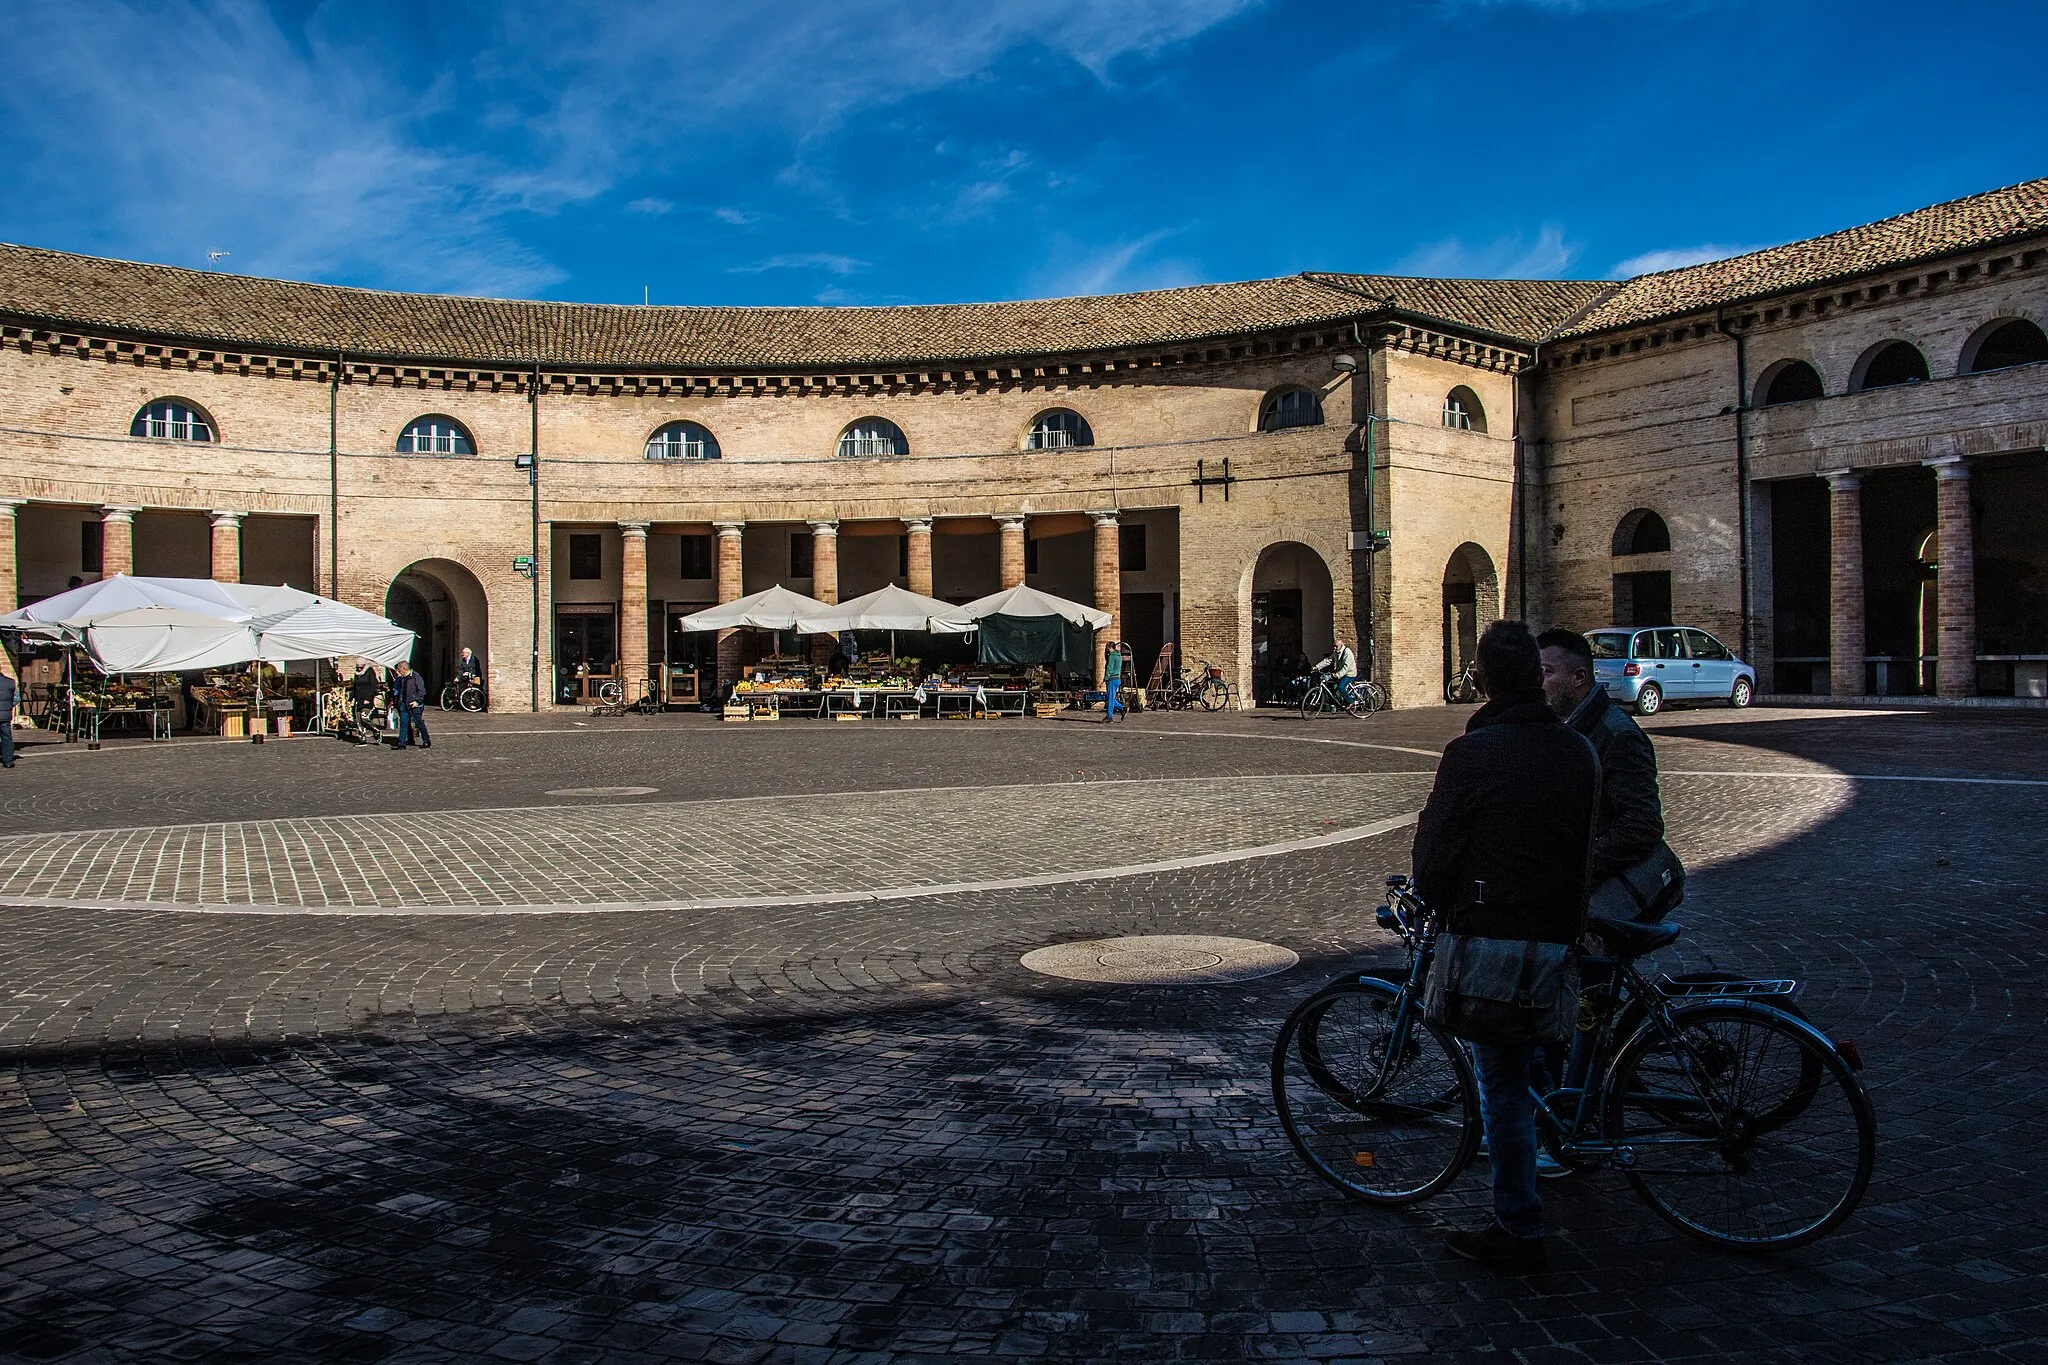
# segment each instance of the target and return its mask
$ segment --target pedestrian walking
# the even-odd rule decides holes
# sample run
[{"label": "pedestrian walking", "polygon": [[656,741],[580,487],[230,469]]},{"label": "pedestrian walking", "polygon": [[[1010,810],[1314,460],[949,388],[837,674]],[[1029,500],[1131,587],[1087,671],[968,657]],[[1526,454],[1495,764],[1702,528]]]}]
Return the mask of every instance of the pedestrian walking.
[{"label": "pedestrian walking", "polygon": [[1104,660],[1105,723],[1113,722],[1122,708],[1119,699],[1124,663],[1123,647],[1120,642],[1111,642],[1106,648]]},{"label": "pedestrian walking", "polygon": [[[1529,1083],[1538,1046],[1563,1042],[1576,1018],[1577,976],[1573,951],[1586,917],[1588,850],[1599,796],[1599,762],[1589,741],[1559,720],[1545,698],[1537,641],[1521,621],[1499,621],[1488,628],[1477,645],[1478,670],[1489,700],[1443,753],[1433,789],[1418,822],[1412,864],[1417,892],[1445,917],[1429,984],[1430,1016],[1472,1044],[1492,1175],[1494,1220],[1482,1230],[1452,1232],[1445,1243],[1454,1254],[1508,1271],[1524,1272],[1543,1266],[1546,1230],[1537,1185],[1537,1138]],[[1480,979],[1498,973],[1518,983],[1513,1004],[1502,1004],[1498,983]]]},{"label": "pedestrian walking", "polygon": [[391,692],[391,704],[395,712],[397,734],[395,748],[402,750],[409,747],[413,730],[417,730],[419,748],[431,748],[431,741],[426,721],[425,707],[427,694],[424,678],[412,670],[409,663],[401,661],[396,667]]},{"label": "pedestrian walking", "polygon": [[13,734],[13,713],[18,700],[18,690],[15,678],[0,670],[0,768],[11,769],[15,764],[15,750]]}]

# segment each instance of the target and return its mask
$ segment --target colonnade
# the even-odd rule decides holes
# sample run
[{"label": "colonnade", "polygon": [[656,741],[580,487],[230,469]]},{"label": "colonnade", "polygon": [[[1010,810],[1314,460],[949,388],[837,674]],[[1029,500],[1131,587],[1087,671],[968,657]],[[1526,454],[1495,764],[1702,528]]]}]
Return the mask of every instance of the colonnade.
[{"label": "colonnade", "polygon": [[[647,538],[653,522],[618,521],[622,550],[619,656],[621,678],[627,697],[640,697],[647,690],[650,674]],[[1112,624],[1096,636],[1095,675],[1100,681],[1106,642],[1119,638],[1121,624],[1121,588],[1120,515],[1115,509],[1092,511],[1094,606],[1111,614]],[[828,517],[807,522],[812,536],[812,596],[830,605],[840,602],[838,541],[841,521]],[[712,522],[717,542],[715,585],[717,602],[724,605],[743,596],[744,520]],[[933,595],[932,540],[935,517],[901,517],[906,536],[905,577],[907,590],[925,596]],[[999,591],[1019,586],[1026,580],[1028,514],[995,514],[1000,541],[998,559]],[[731,678],[739,672],[738,632],[726,631],[716,641],[720,677]]]},{"label": "colonnade", "polygon": [[[1925,462],[1937,475],[1937,696],[1964,697],[1975,695],[1977,629],[1970,465],[1963,456],[1948,456]],[[1866,648],[1862,472],[1850,468],[1823,472],[1829,487],[1830,539],[1830,695],[1859,696],[1869,692],[1864,675]]]}]

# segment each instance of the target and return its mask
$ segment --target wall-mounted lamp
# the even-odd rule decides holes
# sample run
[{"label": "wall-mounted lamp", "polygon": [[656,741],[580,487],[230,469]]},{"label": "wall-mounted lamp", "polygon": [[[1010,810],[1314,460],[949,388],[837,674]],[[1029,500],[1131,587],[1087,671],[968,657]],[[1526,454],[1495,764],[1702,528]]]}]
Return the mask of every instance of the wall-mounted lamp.
[{"label": "wall-mounted lamp", "polygon": [[1332,357],[1332,364],[1339,373],[1351,374],[1356,372],[1358,368],[1358,363],[1355,357],[1347,353],[1340,353]]}]

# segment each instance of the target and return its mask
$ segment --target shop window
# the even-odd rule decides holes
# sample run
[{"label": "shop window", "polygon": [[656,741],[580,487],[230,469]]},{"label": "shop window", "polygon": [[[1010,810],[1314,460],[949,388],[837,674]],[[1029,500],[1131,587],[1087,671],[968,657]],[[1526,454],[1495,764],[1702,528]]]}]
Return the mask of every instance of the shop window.
[{"label": "shop window", "polygon": [[136,413],[131,423],[131,436],[210,443],[214,438],[213,426],[208,418],[195,407],[182,400],[167,399],[151,402]]},{"label": "shop window", "polygon": [[909,538],[907,534],[897,538],[898,558],[897,576],[907,579],[909,572]]},{"label": "shop window", "polygon": [[663,425],[648,440],[644,454],[648,460],[715,460],[722,457],[719,445],[708,429],[694,422],[680,420]]},{"label": "shop window", "polygon": [[1976,344],[1963,367],[1963,373],[1977,373],[2044,361],[2048,361],[2048,334],[2031,321],[2015,319],[1996,326]]},{"label": "shop window", "polygon": [[1859,392],[1925,381],[1930,377],[1924,356],[1910,342],[1892,341],[1871,349],[1858,365],[1852,390]]},{"label": "shop window", "polygon": [[810,532],[795,532],[790,534],[789,551],[789,573],[792,578],[811,578],[814,572],[813,555],[814,542]]},{"label": "shop window", "polygon": [[1027,575],[1039,573],[1039,542],[1035,539],[1027,537],[1025,544],[1025,571]]},{"label": "shop window", "polygon": [[103,572],[104,558],[104,523],[97,519],[89,519],[80,523],[81,539],[80,567],[82,573],[99,574]]},{"label": "shop window", "polygon": [[1146,526],[1142,524],[1123,524],[1118,527],[1120,569],[1124,572],[1143,572],[1146,568],[1146,553],[1147,547]]},{"label": "shop window", "polygon": [[467,456],[475,454],[474,444],[467,430],[452,419],[444,416],[424,416],[408,424],[397,439],[396,450],[402,454]]},{"label": "shop window", "polygon": [[1442,424],[1450,428],[1485,433],[1487,428],[1484,410],[1473,390],[1460,384],[1447,394],[1442,409]]},{"label": "shop window", "polygon": [[1270,431],[1323,425],[1324,417],[1319,396],[1306,388],[1290,388],[1269,396],[1261,407],[1259,430]]},{"label": "shop window", "polygon": [[1095,443],[1092,430],[1086,420],[1078,413],[1065,409],[1053,409],[1039,415],[1034,421],[1029,434],[1028,449],[1056,449],[1090,447]]},{"label": "shop window", "polygon": [[714,536],[706,534],[679,536],[680,552],[679,577],[685,579],[706,579],[714,577],[715,551]]},{"label": "shop window", "polygon": [[601,580],[603,576],[602,535],[595,533],[573,533],[568,537],[569,543],[570,579],[575,580]]},{"label": "shop window", "polygon": [[1770,371],[1763,385],[1760,406],[1769,406],[1817,399],[1824,396],[1824,386],[1819,374],[1812,365],[1802,360],[1790,360],[1781,363]]},{"label": "shop window", "polygon": [[837,444],[837,456],[849,458],[878,458],[908,455],[908,442],[900,428],[886,419],[866,418],[851,424],[844,430]]}]

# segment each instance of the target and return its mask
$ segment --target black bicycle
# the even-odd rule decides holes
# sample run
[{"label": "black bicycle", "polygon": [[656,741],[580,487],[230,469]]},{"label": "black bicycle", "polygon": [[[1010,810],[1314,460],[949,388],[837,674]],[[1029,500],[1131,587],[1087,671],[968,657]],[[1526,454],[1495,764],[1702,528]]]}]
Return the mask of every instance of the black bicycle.
[{"label": "black bicycle", "polygon": [[1318,664],[1298,704],[1302,716],[1307,719],[1343,713],[1362,719],[1389,706],[1387,694],[1377,683],[1367,679],[1352,678],[1348,701],[1341,693],[1336,680],[1328,673],[1326,665]]},{"label": "black bicycle", "polygon": [[[1573,1061],[1560,1083],[1532,1090],[1540,1140],[1557,1161],[1578,1169],[1617,1167],[1643,1201],[1680,1232],[1744,1253],[1797,1247],[1823,1236],[1853,1213],[1868,1187],[1875,1161],[1876,1121],[1853,1044],[1839,1044],[1785,1007],[1793,982],[1644,978],[1635,961],[1675,942],[1679,926],[1595,919],[1587,932],[1601,954],[1584,959],[1591,977],[1605,978],[1585,993]],[[1363,974],[1342,977],[1297,1006],[1283,1026],[1272,1056],[1272,1087],[1279,1118],[1297,1154],[1323,1179],[1355,1200],[1405,1206],[1449,1187],[1475,1156],[1481,1134],[1476,1084],[1466,1046],[1423,1018],[1422,1001],[1437,930],[1434,917],[1403,877],[1390,877],[1377,922],[1401,937],[1410,966],[1401,984]]]},{"label": "black bicycle", "polygon": [[1197,706],[1206,711],[1221,711],[1229,702],[1229,690],[1221,669],[1202,661],[1197,669],[1179,668],[1174,677],[1164,688],[1146,691],[1147,705],[1156,710],[1186,710]]},{"label": "black bicycle", "polygon": [[485,706],[485,697],[482,687],[476,682],[458,679],[444,686],[439,699],[441,709],[445,711],[460,710],[473,713],[482,712]]}]

